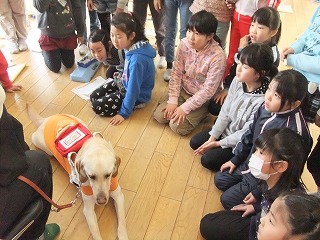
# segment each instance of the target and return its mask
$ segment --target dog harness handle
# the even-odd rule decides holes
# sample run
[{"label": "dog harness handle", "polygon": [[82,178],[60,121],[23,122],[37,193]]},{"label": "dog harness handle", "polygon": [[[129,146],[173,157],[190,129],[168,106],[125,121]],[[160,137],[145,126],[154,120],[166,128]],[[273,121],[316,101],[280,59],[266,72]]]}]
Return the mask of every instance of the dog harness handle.
[{"label": "dog harness handle", "polygon": [[74,201],[68,204],[63,205],[59,205],[54,202],[53,201],[50,197],[39,188],[34,182],[27,178],[21,175],[17,177],[20,180],[24,182],[30,186],[36,191],[46,200],[50,203],[56,208],[56,212],[58,212],[62,209],[69,208],[69,207],[73,207],[75,202]]}]

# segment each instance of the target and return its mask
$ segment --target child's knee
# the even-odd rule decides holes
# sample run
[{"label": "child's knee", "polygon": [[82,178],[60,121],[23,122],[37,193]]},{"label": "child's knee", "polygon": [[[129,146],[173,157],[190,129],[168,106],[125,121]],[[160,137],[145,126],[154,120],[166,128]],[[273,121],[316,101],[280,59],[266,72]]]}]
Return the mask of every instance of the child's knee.
[{"label": "child's knee", "polygon": [[162,110],[161,105],[159,105],[154,112],[153,117],[154,115],[154,119],[158,122],[162,124],[165,124],[169,122],[170,121],[164,118],[164,114]]},{"label": "child's knee", "polygon": [[182,124],[177,125],[177,122],[173,123],[172,119],[171,121],[170,119],[169,125],[172,130],[173,131],[177,133],[182,136],[187,135],[194,129],[191,125],[187,120]]}]

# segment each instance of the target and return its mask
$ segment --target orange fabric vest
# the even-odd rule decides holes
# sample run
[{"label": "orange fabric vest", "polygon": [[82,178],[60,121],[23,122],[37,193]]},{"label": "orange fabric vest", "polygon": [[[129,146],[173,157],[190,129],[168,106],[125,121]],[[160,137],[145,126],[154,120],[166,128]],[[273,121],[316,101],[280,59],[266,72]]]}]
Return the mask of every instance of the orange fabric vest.
[{"label": "orange fabric vest", "polygon": [[[44,130],[44,136],[45,142],[47,146],[50,150],[53,155],[67,172],[70,176],[71,170],[71,169],[67,158],[64,158],[57,150],[55,146],[55,140],[59,134],[59,133],[65,129],[69,126],[73,126],[79,122],[77,119],[70,116],[65,115],[61,114],[58,114],[53,117],[49,118],[49,119],[46,124]],[[82,192],[86,195],[91,195],[93,194],[92,190],[90,186],[81,186],[81,188]],[[118,182],[116,178],[112,178],[111,181],[110,191],[114,191],[118,186]]]}]

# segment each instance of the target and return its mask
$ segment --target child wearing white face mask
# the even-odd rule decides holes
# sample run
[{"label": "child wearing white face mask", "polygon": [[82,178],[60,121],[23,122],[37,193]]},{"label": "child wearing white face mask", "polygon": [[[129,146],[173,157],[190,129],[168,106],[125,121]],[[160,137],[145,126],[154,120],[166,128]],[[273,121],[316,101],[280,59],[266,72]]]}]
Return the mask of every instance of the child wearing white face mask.
[{"label": "child wearing white face mask", "polygon": [[[258,136],[255,142],[256,149],[249,161],[249,171],[255,176],[260,178],[258,186],[262,194],[257,198],[253,198],[251,193],[246,196],[241,204],[234,207],[230,210],[225,210],[206,215],[201,221],[200,226],[200,232],[205,239],[241,240],[256,239],[257,228],[260,218],[267,214],[273,201],[283,192],[295,190],[305,192],[304,185],[301,181],[301,176],[309,147],[303,138],[298,134],[288,128],[282,128],[280,129],[274,129],[266,130]],[[272,237],[267,240],[275,240]],[[248,172],[243,174],[249,174]]]},{"label": "child wearing white face mask", "polygon": [[265,103],[259,108],[255,114],[253,123],[249,127],[242,137],[240,142],[236,146],[233,152],[235,156],[231,160],[223,164],[220,170],[215,176],[214,180],[217,188],[223,191],[220,200],[225,209],[230,209],[234,206],[241,204],[248,193],[252,192],[256,198],[259,194],[256,188],[257,184],[257,179],[251,173],[245,174],[241,174],[248,169],[248,160],[256,147],[254,143],[259,134],[268,129],[281,128],[289,128],[298,133],[309,143],[309,151],[312,145],[312,141],[308,127],[304,119],[302,111],[300,107],[306,95],[308,81],[300,72],[293,70],[285,70],[277,74],[270,83],[265,95]]}]

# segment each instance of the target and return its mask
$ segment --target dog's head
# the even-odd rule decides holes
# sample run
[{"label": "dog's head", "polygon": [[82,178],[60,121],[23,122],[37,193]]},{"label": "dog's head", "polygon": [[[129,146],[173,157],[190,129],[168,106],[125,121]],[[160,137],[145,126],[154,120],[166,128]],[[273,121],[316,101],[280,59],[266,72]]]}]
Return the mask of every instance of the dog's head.
[{"label": "dog's head", "polygon": [[86,141],[76,156],[75,163],[79,180],[83,183],[89,181],[91,187],[93,192],[93,196],[96,204],[107,204],[109,197],[109,193],[111,181],[111,178],[116,176],[118,172],[118,168],[120,164],[120,158],[116,156],[113,148],[111,143],[106,141],[100,135],[95,135],[95,136]]}]

